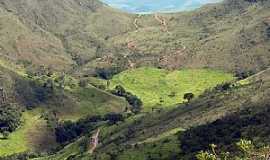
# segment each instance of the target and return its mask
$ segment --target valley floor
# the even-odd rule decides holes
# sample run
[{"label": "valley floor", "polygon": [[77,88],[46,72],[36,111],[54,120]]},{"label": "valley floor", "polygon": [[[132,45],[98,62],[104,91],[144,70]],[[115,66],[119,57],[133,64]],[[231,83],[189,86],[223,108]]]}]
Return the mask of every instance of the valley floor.
[{"label": "valley floor", "polygon": [[172,108],[177,104],[185,102],[184,97],[184,93],[192,93],[196,96],[198,96],[208,89],[208,90],[214,87],[219,84],[232,81],[235,79],[232,74],[221,71],[208,69],[184,69],[180,70],[170,71],[164,69],[160,69],[148,67],[139,68],[128,70],[114,76],[110,82],[110,87],[112,90],[115,86],[120,85],[124,87],[128,91],[134,94],[140,98],[143,102],[144,108],[145,111],[149,111],[152,107],[163,108]]}]

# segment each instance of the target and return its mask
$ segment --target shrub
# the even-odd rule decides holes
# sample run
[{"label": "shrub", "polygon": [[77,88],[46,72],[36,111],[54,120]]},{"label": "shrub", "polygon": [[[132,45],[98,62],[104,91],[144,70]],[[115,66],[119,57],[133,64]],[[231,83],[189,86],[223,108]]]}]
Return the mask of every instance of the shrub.
[{"label": "shrub", "polygon": [[120,72],[121,70],[117,67],[112,67],[108,68],[97,68],[95,69],[96,75],[97,76],[103,79],[106,79],[107,80],[112,78],[113,76],[114,75]]},{"label": "shrub", "polygon": [[239,70],[235,72],[235,77],[237,77],[239,81],[240,80],[244,79],[250,76],[255,74],[254,71],[250,70],[245,71]]},{"label": "shrub", "polygon": [[76,122],[69,121],[65,121],[58,124],[55,130],[55,133],[57,142],[62,143],[64,143],[69,142],[82,135],[83,134],[87,133],[96,128],[96,123],[103,120],[101,116],[90,116],[92,117],[87,117]]},{"label": "shrub", "polygon": [[99,122],[103,122],[108,121],[108,124],[111,125],[115,124],[120,121],[124,121],[124,117],[122,114],[114,113],[109,113],[103,116],[98,115],[94,116],[88,116],[77,121],[78,122],[66,121],[59,123],[58,124],[55,129],[55,133],[57,142],[64,144],[65,143],[70,142],[80,136],[84,134],[90,133],[91,131],[96,129],[101,123]]},{"label": "shrub", "polygon": [[55,133],[57,142],[61,143],[68,142],[72,140],[81,135],[82,131],[82,130],[77,124],[72,122],[73,121],[66,121],[62,123],[58,125],[59,126],[55,129]]},{"label": "shrub", "polygon": [[143,103],[142,102],[137,96],[133,95],[130,93],[129,92],[126,96],[126,99],[131,106],[132,106],[131,111],[134,113],[139,113],[141,111]]},{"label": "shrub", "polygon": [[20,127],[21,121],[21,111],[18,107],[17,105],[13,104],[7,104],[9,105],[1,106],[0,109],[0,133],[7,135],[5,134],[8,132],[12,132],[16,130],[19,125]]},{"label": "shrub", "polygon": [[185,93],[183,98],[189,102],[194,98],[194,94],[192,93]]},{"label": "shrub", "polygon": [[116,113],[108,113],[110,114],[106,114],[104,117],[104,121],[105,120],[109,121],[109,124],[115,124],[120,121],[124,121],[124,118],[122,114]]},{"label": "shrub", "polygon": [[126,91],[121,85],[117,85],[114,90],[111,91],[112,94],[119,96],[124,97],[131,106],[132,106],[131,111],[134,113],[139,113],[141,111],[143,103],[137,96],[132,94],[133,93],[127,92]]},{"label": "shrub", "polygon": [[225,82],[225,83],[217,85],[215,88],[216,90],[224,92],[222,91],[226,91],[230,89],[232,84],[228,82]]},{"label": "shrub", "polygon": [[200,160],[219,160],[238,159],[248,160],[251,159],[262,160],[266,160],[269,158],[269,154],[270,148],[267,146],[260,148],[258,148],[256,149],[251,141],[243,139],[240,140],[240,141],[236,143],[237,148],[235,149],[240,151],[235,151],[233,152],[237,154],[233,154],[228,152],[222,152],[218,153],[216,152],[216,148],[217,146],[213,144],[210,145],[210,151],[200,151],[196,156],[197,159]]},{"label": "shrub", "polygon": [[120,86],[122,85],[117,85],[113,91],[111,92],[114,94],[118,96],[124,96],[122,97],[126,96],[126,92],[124,88],[125,87]]}]

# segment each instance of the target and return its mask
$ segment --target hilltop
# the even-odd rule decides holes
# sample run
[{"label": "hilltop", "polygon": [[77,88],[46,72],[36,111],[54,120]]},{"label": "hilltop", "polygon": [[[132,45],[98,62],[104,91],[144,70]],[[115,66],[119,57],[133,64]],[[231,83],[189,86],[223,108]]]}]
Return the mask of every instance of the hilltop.
[{"label": "hilltop", "polygon": [[165,19],[167,31],[161,31],[165,28],[156,19],[154,15],[143,15],[138,18],[138,30],[111,38],[111,42],[119,46],[124,46],[127,38],[134,43],[136,47],[131,51],[125,48],[125,52],[132,52],[127,56],[136,66],[147,65],[153,65],[158,67],[171,69],[186,68],[201,68],[206,67],[234,72],[256,72],[265,69],[269,64],[269,1],[257,2],[253,1],[249,2],[244,0],[236,1],[232,0],[228,0],[215,5],[209,5],[195,11],[171,14],[160,14],[161,19]]},{"label": "hilltop", "polygon": [[21,2],[13,0],[14,1],[5,0],[0,3],[1,15],[1,22],[2,26],[1,30],[2,34],[1,43],[1,54],[9,60],[20,62],[25,65],[42,65],[49,66],[55,69],[63,70],[64,68],[71,69],[72,64],[80,63],[81,64],[101,56],[110,52],[110,44],[107,43],[105,39],[126,32],[130,27],[132,23],[132,16],[115,10],[110,8],[98,1],[94,0],[84,0],[80,1],[70,0],[59,1],[55,0],[46,1],[30,0]]},{"label": "hilltop", "polygon": [[[269,65],[269,16],[269,1],[226,0],[221,3],[208,5],[194,11],[169,14],[147,15],[134,15],[115,10],[96,0],[65,0],[60,2],[56,0],[45,1],[29,0],[24,2],[3,0],[0,5],[2,30],[1,47],[1,59],[17,62],[17,64],[29,67],[44,65],[59,70],[68,70],[77,75],[100,75],[104,72],[113,74],[135,66],[154,66],[168,69],[191,68],[201,68],[206,67],[239,73],[255,73],[264,69]],[[165,21],[166,26],[161,25],[160,19]]]}]

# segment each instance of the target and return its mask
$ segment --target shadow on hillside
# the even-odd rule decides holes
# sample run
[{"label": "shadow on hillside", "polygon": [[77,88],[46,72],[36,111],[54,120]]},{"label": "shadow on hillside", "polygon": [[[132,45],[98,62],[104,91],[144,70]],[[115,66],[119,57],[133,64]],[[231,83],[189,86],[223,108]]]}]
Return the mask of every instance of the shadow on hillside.
[{"label": "shadow on hillside", "polygon": [[247,109],[229,115],[215,121],[211,123],[192,128],[186,131],[181,133],[178,137],[181,143],[181,149],[183,155],[188,155],[188,159],[192,159],[191,157],[195,158],[195,154],[202,150],[206,150],[209,149],[209,144],[215,144],[223,151],[225,150],[230,152],[234,152],[236,148],[235,148],[234,144],[242,138],[252,140],[257,144],[266,143],[270,141],[270,104],[260,104],[262,105],[251,106]]}]

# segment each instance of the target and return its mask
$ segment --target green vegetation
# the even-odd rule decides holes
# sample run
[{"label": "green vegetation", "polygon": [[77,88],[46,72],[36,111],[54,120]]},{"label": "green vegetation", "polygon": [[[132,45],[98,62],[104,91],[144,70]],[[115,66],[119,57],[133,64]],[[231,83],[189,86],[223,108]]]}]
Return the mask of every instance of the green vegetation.
[{"label": "green vegetation", "polygon": [[[178,107],[172,110],[164,112],[143,113],[130,117],[123,122],[110,126],[100,126],[101,132],[100,138],[101,142],[97,150],[91,156],[82,149],[82,138],[70,144],[62,150],[51,156],[45,157],[40,159],[60,160],[64,158],[85,159],[99,159],[110,160],[114,158],[124,160],[129,159],[144,160],[152,158],[157,159],[194,159],[197,154],[202,150],[207,151],[209,144],[214,142],[221,150],[228,151],[235,150],[234,144],[242,138],[250,139],[261,146],[261,142],[268,142],[269,138],[269,129],[267,129],[269,113],[268,105],[269,97],[265,96],[270,93],[269,86],[269,72],[266,71],[254,76],[248,85],[232,86],[229,87],[221,85],[210,90],[201,95],[187,104]],[[231,152],[232,156],[240,154]]]},{"label": "green vegetation", "polygon": [[[137,96],[132,94],[133,93],[127,92],[126,91],[121,85],[117,85],[114,90],[111,91],[112,94],[119,96],[124,97],[126,100],[131,106],[130,110],[134,113],[135,113],[135,114],[140,112],[142,108],[143,103],[142,102]],[[127,107],[126,110],[128,109]]]},{"label": "green vegetation", "polygon": [[[142,159],[148,159],[144,157],[153,156],[151,150],[157,146],[161,145],[162,141],[174,135],[169,132],[173,132],[175,128],[184,128],[178,135],[187,135],[170,142],[168,145],[178,144],[178,147],[174,147],[175,151],[170,154],[171,157],[162,159],[169,159],[173,157],[178,159],[193,159],[199,151],[208,149],[209,143],[215,143],[220,147],[225,150],[229,148],[234,149],[231,145],[238,141],[241,137],[256,140],[264,135],[268,139],[268,129],[266,130],[268,122],[262,119],[268,119],[268,112],[267,105],[270,99],[264,95],[269,94],[269,82],[265,79],[270,76],[267,72],[253,77],[258,80],[258,76],[265,80],[262,84],[260,80],[250,81],[249,85],[238,86],[224,87],[216,87],[206,92],[187,104],[178,107],[170,111],[158,113],[157,112],[145,114],[138,119],[130,120],[106,130],[106,137],[102,136],[104,145],[102,145],[94,156],[102,154],[111,155],[117,155],[116,159],[128,153],[127,157],[131,159],[133,154]],[[158,155],[153,155],[157,159],[161,159],[163,152]],[[144,145],[150,145],[150,151]],[[138,151],[141,151],[141,156],[137,155]],[[238,114],[239,110],[242,110],[241,115]],[[258,142],[264,142],[261,138]],[[161,136],[161,139],[154,139]]]},{"label": "green vegetation", "polygon": [[179,134],[179,140],[181,143],[182,156],[188,158],[188,156],[194,155],[201,150],[207,150],[209,144],[215,144],[219,146],[219,150],[223,150],[227,152],[231,152],[232,154],[236,154],[234,142],[235,143],[241,140],[241,138],[250,139],[258,146],[255,147],[261,147],[264,145],[269,143],[270,138],[268,135],[270,131],[267,126],[269,117],[269,104],[265,102],[259,104],[246,104],[248,107],[239,112],[233,113],[217,120],[213,122],[195,127],[196,128],[191,128],[185,132]]},{"label": "green vegetation", "polygon": [[5,105],[0,105],[0,134],[2,133],[4,138],[6,138],[8,137],[8,133],[15,131],[20,125],[21,123],[21,113],[20,108],[13,104],[9,104]]},{"label": "green vegetation", "polygon": [[144,143],[149,143],[158,141],[168,137],[170,137],[182,131],[184,131],[184,129],[182,128],[176,128],[174,129],[173,129],[161,134],[156,137],[151,137],[141,142],[139,142],[139,144]]},{"label": "green vegetation", "polygon": [[176,136],[171,136],[164,139],[151,143],[141,144],[141,146],[139,145],[135,145],[134,148],[130,149],[128,149],[118,156],[115,157],[120,160],[140,160],[159,159],[169,159],[176,158],[176,156],[179,151],[179,146],[178,142],[175,137]]},{"label": "green vegetation", "polygon": [[[54,133],[54,128],[58,120],[70,120],[75,121],[84,117],[99,114],[111,117],[109,113],[114,112],[116,113],[123,112],[128,105],[124,99],[113,95],[109,93],[94,87],[87,83],[87,85],[83,87],[78,86],[78,80],[68,75],[62,77],[57,72],[50,74],[47,71],[43,73],[39,72],[35,72],[39,74],[30,76],[24,74],[22,77],[16,73],[1,67],[0,70],[0,84],[7,97],[3,97],[6,99],[15,101],[20,103],[16,109],[1,106],[1,126],[2,126],[1,130],[0,149],[1,150],[0,157],[29,151],[38,152],[48,152],[58,147]],[[20,121],[20,114],[16,111],[25,110]],[[21,124],[19,128],[17,124]],[[8,135],[12,130],[13,132]]]},{"label": "green vegetation", "polygon": [[[107,113],[114,112],[122,112],[126,109],[125,108],[129,106],[128,104],[123,98],[115,96],[102,90],[96,88],[92,86],[89,86],[85,88],[77,88],[67,94],[71,97],[68,98],[76,98],[76,101],[68,102],[64,102],[64,106],[60,107],[54,106],[53,108],[60,113],[60,117],[58,118],[65,120],[70,120],[75,121],[86,116],[91,115],[103,115]],[[72,103],[73,104],[68,104],[68,103]]]},{"label": "green vegetation", "polygon": [[71,142],[75,139],[81,136],[89,133],[102,125],[106,124],[111,125],[117,124],[117,122],[121,122],[124,121],[124,118],[122,114],[112,113],[110,113],[103,116],[98,115],[96,116],[88,116],[77,121],[78,122],[66,121],[58,123],[55,129],[55,133],[57,142],[64,144],[64,143]]},{"label": "green vegetation", "polygon": [[61,160],[66,159],[70,157],[74,157],[74,155],[81,154],[83,150],[84,145],[82,144],[85,137],[83,137],[81,138],[75,142],[73,143],[71,143],[63,148],[61,151],[56,154],[50,156],[38,158],[34,158],[33,160]]},{"label": "green vegetation", "polygon": [[211,148],[210,151],[202,151],[197,154],[196,157],[199,160],[226,160],[230,159],[235,160],[242,159],[247,160],[252,159],[261,160],[265,160],[269,159],[269,154],[270,148],[269,146],[259,147],[261,148],[256,148],[252,142],[248,140],[242,139],[240,141],[236,143],[237,149],[241,152],[236,155],[230,154],[229,152],[225,152],[217,153],[217,147],[215,144],[211,144],[210,147]]},{"label": "green vegetation", "polygon": [[185,93],[183,98],[189,102],[194,98],[194,94],[192,93]]},{"label": "green vegetation", "polygon": [[[152,15],[136,16],[112,9],[96,0],[83,0],[79,2],[75,0],[52,1],[28,0],[21,3],[15,0],[1,0],[0,8],[0,88],[4,90],[8,100],[19,105],[18,110],[0,108],[0,157],[28,151],[49,155],[39,159],[54,160],[72,159],[87,160],[91,159],[104,160],[117,159],[121,160],[182,159],[194,159],[200,150],[201,155],[209,159],[220,158],[218,150],[215,156],[213,144],[211,152],[207,151],[209,143],[216,144],[220,150],[229,151],[234,157],[235,145],[241,138],[249,139],[260,147],[270,142],[269,119],[269,102],[270,86],[269,82],[270,48],[269,42],[270,24],[269,0],[226,0],[218,4],[209,5],[192,12],[165,14],[158,14],[167,25],[169,33],[162,31],[162,27]],[[96,128],[100,129],[100,144],[91,156],[86,150],[89,143],[89,137]],[[241,141],[242,150],[250,147],[249,141]],[[126,109],[134,107],[137,114],[125,113]],[[87,118],[95,116],[102,120],[93,123]],[[142,101],[145,111],[153,110],[153,112],[138,112],[142,106]],[[248,153],[257,154],[259,149]],[[114,95],[108,91],[113,89]],[[19,110],[24,111],[20,116]],[[135,19],[138,26],[134,26]],[[236,78],[242,81],[235,82]]]},{"label": "green vegetation", "polygon": [[111,88],[113,88],[117,85],[121,85],[128,91],[134,94],[140,98],[143,102],[145,109],[148,110],[152,107],[159,106],[166,107],[170,107],[176,104],[184,102],[184,94],[191,92],[197,96],[204,92],[207,89],[214,87],[218,84],[228,81],[232,81],[234,79],[232,75],[224,72],[206,69],[189,69],[170,72],[163,69],[149,68],[137,68],[139,69],[129,70],[125,71],[117,75],[115,75],[111,81]]},{"label": "green vegetation", "polygon": [[[46,126],[43,124],[46,124],[44,120],[40,119],[40,111],[36,110],[34,111],[27,111],[22,114],[22,122],[21,127],[14,131],[15,132],[10,133],[7,139],[0,139],[0,156],[5,156],[17,153],[20,153],[28,151],[33,151],[38,150],[37,146],[42,140],[39,142],[37,141],[41,140],[37,138],[45,138],[47,142],[42,145],[49,145],[50,141],[51,142],[53,143],[50,144],[55,145],[50,138],[48,138],[49,134],[44,137],[40,136],[48,133],[48,131],[46,131]],[[53,146],[45,146],[49,148]]]}]

